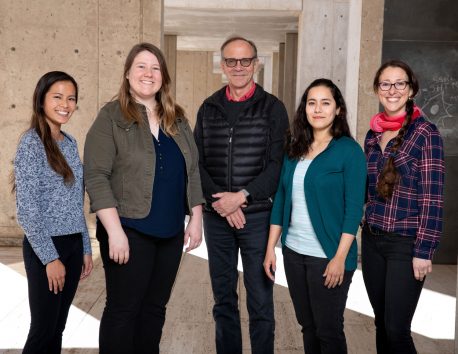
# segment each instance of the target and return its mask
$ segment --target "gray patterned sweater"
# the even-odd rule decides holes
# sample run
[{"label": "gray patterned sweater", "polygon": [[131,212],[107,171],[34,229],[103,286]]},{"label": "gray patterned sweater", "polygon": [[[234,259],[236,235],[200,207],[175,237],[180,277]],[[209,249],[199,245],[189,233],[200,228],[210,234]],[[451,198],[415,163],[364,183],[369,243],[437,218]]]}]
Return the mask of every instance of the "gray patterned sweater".
[{"label": "gray patterned sweater", "polygon": [[84,197],[83,174],[82,164],[79,157],[76,140],[64,132],[64,140],[57,143],[60,149],[73,172],[75,177],[74,183],[68,186],[64,184],[63,177],[59,175],[49,166],[43,144],[35,130],[29,130],[23,136],[19,144],[14,162],[16,193],[17,219],[34,251],[44,265],[58,258],[59,255],[52,241],[51,237],[78,233],[82,233],[83,237],[84,254],[91,254],[91,247],[83,209]]}]

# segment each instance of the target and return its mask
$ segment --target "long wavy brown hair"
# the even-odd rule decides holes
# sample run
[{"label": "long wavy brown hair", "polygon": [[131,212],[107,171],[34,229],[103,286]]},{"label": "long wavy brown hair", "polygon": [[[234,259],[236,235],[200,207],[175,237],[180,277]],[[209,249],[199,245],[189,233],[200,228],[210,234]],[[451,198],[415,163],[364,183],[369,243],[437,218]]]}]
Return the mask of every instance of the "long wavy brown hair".
[{"label": "long wavy brown hair", "polygon": [[378,70],[375,75],[373,83],[373,88],[375,93],[378,93],[379,87],[379,80],[381,75],[386,68],[391,67],[400,68],[406,73],[408,80],[408,84],[412,90],[412,94],[407,101],[406,106],[406,117],[403,124],[396,137],[391,148],[390,156],[386,162],[379,176],[376,188],[378,194],[385,199],[391,199],[395,185],[399,182],[400,178],[399,172],[395,165],[395,155],[403,143],[405,134],[411,122],[414,109],[414,105],[413,98],[417,93],[419,89],[419,84],[415,75],[409,65],[402,61],[398,60],[391,60],[384,63]]},{"label": "long wavy brown hair", "polygon": [[125,118],[136,122],[139,124],[144,124],[142,113],[138,108],[138,105],[130,91],[130,84],[127,78],[130,69],[136,56],[143,51],[147,51],[154,55],[158,60],[162,78],[162,86],[155,96],[157,104],[156,108],[162,129],[164,130],[166,134],[172,136],[177,134],[176,118],[179,117],[186,119],[184,109],[175,102],[171,94],[170,89],[171,81],[164,56],[160,49],[150,43],[143,42],[133,46],[128,55],[125,62],[121,87],[116,97],[120,101],[121,110]]}]

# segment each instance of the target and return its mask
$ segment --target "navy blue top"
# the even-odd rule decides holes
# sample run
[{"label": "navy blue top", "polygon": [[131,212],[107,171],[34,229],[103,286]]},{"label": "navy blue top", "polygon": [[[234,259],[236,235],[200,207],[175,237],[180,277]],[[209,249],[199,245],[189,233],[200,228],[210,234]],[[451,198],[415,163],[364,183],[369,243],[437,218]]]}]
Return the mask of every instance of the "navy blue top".
[{"label": "navy blue top", "polygon": [[146,217],[141,219],[121,218],[121,224],[145,234],[162,238],[173,237],[183,230],[185,214],[186,190],[186,174],[184,157],[174,139],[165,135],[160,128],[159,131],[158,140],[153,136],[156,158],[155,173],[153,187],[153,193],[150,212]]}]

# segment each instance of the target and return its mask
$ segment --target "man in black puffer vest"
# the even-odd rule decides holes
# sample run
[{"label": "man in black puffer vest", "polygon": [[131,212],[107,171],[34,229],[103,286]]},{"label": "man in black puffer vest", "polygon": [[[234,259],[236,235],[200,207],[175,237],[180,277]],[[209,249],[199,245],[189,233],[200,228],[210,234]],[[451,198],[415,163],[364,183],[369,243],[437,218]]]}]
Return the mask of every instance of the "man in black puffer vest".
[{"label": "man in black puffer vest", "polygon": [[217,353],[242,354],[242,344],[237,290],[238,278],[238,252],[240,248],[244,273],[252,353],[273,353],[275,325],[273,303],[273,284],[264,273],[263,264],[268,237],[272,199],[276,191],[283,158],[283,149],[285,133],[288,127],[288,117],[283,103],[254,83],[253,76],[258,66],[257,49],[253,42],[241,37],[231,37],[221,47],[221,66],[230,83],[205,100],[199,110],[194,134],[199,151],[201,180],[206,202],[204,216],[204,229],[209,259],[210,274],[215,303],[213,310],[216,329],[216,345]]}]

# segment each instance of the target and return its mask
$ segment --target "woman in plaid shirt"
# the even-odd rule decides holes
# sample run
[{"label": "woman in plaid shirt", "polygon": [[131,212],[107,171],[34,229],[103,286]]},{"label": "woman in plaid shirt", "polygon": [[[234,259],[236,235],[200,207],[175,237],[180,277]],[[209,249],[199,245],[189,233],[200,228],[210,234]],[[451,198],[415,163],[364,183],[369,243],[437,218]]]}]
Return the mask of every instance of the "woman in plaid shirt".
[{"label": "woman in plaid shirt", "polygon": [[410,67],[404,62],[393,60],[382,65],[375,75],[373,87],[378,96],[384,111],[372,117],[365,141],[365,149],[368,171],[368,194],[362,238],[362,269],[366,287],[375,315],[377,353],[416,353],[410,330],[412,320],[424,282],[426,274],[432,271],[432,257],[438,245],[442,229],[442,220],[444,173],[444,160],[442,139],[436,126],[425,119],[419,108],[414,105],[413,98],[419,90],[419,84]]}]

